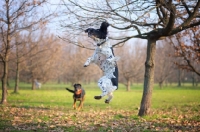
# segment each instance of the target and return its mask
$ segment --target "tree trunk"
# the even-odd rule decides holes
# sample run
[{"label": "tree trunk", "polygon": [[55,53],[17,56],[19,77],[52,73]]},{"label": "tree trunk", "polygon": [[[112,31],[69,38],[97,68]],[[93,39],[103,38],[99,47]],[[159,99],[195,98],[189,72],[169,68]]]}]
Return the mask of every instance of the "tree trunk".
[{"label": "tree trunk", "polygon": [[159,84],[159,88],[162,89],[163,85],[163,81],[160,81]]},{"label": "tree trunk", "polygon": [[[3,68],[2,84],[2,97],[1,104],[6,104],[7,102],[7,90],[8,74],[8,64],[10,49],[10,43],[11,39],[10,30],[11,25],[10,23],[10,19],[6,20],[8,21],[7,24],[8,22],[7,28],[6,41],[5,46],[6,44],[5,53],[5,58],[3,60],[3,66],[4,70]],[[9,17],[8,2],[7,0],[6,5],[7,11],[6,13],[8,19]]]},{"label": "tree trunk", "polygon": [[192,74],[192,86],[195,87],[196,81],[196,77],[194,71]]},{"label": "tree trunk", "polygon": [[[7,87],[10,87],[9,78],[9,76],[7,76]],[[7,74],[9,74],[8,72]]]},{"label": "tree trunk", "polygon": [[178,71],[178,87],[181,87],[181,72],[179,68]]},{"label": "tree trunk", "polygon": [[130,91],[130,79],[127,79],[127,85],[126,83],[127,91]]},{"label": "tree trunk", "polygon": [[143,94],[141,102],[140,109],[138,115],[141,116],[148,115],[150,112],[151,103],[152,93],[154,82],[154,70],[155,64],[154,66],[155,60],[156,43],[156,39],[150,39],[149,37],[147,47],[147,53],[145,65],[145,72],[144,79]]},{"label": "tree trunk", "polygon": [[14,93],[17,93],[19,88],[19,64],[17,60],[17,64],[16,73],[15,84]]},{"label": "tree trunk", "polygon": [[4,71],[3,69],[2,83],[2,95],[1,104],[6,104],[7,102],[7,84],[8,70],[8,56],[6,56],[5,59],[5,61],[3,61],[3,65]]},{"label": "tree trunk", "polygon": [[18,45],[16,45],[16,70],[15,83],[14,93],[17,93],[19,88],[18,84],[19,86],[19,70],[20,72],[19,65],[19,60],[18,49]]},{"label": "tree trunk", "polygon": [[35,85],[34,78],[32,78],[32,90],[35,90]]}]

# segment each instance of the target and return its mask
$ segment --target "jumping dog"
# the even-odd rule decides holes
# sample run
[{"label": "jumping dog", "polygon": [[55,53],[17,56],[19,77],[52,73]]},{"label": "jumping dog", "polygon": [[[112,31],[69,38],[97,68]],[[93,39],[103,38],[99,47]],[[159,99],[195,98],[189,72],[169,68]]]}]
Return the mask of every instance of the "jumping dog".
[{"label": "jumping dog", "polygon": [[102,71],[103,71],[104,75],[99,79],[98,84],[99,88],[102,90],[102,94],[93,98],[97,99],[101,99],[103,96],[107,95],[108,97],[105,101],[105,103],[109,103],[110,101],[113,97],[113,91],[117,89],[118,89],[118,68],[116,62],[119,58],[114,56],[113,49],[108,38],[106,37],[107,35],[107,29],[109,25],[107,22],[103,22],[100,27],[100,29],[98,29],[88,28],[88,29],[84,31],[89,34],[87,35],[94,40],[97,45],[97,46],[93,55],[87,59],[87,60],[84,65],[84,67],[87,67],[90,63],[94,63],[99,66]]}]

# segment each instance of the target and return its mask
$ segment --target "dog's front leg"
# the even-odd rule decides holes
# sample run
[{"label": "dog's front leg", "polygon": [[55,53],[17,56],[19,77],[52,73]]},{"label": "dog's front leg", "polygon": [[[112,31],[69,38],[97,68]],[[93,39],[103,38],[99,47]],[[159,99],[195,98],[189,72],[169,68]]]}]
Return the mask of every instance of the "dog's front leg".
[{"label": "dog's front leg", "polygon": [[94,54],[90,57],[88,58],[84,65],[84,67],[86,67],[91,63],[96,63],[97,60],[98,62],[98,56],[99,58],[98,54],[99,52],[99,48],[96,48]]},{"label": "dog's front leg", "polygon": [[83,97],[81,101],[80,99],[80,102],[78,110],[79,110],[84,107],[83,106],[83,105],[85,97]]},{"label": "dog's front leg", "polygon": [[76,109],[76,99],[74,99],[73,108]]},{"label": "dog's front leg", "polygon": [[108,103],[109,105],[109,103],[113,97],[113,93],[111,92],[107,94],[108,97],[105,101],[105,103]]},{"label": "dog's front leg", "polygon": [[79,105],[78,109],[79,111],[82,107],[82,105],[83,101],[81,99]]},{"label": "dog's front leg", "polygon": [[85,63],[84,62],[84,67],[90,66],[88,65],[91,63],[92,59],[92,57],[89,57]]}]

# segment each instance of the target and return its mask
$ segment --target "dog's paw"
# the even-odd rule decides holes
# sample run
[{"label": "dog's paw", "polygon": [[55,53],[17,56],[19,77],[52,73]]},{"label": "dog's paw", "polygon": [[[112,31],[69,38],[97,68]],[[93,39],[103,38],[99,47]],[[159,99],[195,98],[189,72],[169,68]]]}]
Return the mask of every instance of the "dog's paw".
[{"label": "dog's paw", "polygon": [[101,96],[94,96],[94,99],[98,100],[102,98]]},{"label": "dog's paw", "polygon": [[110,101],[106,99],[105,102],[105,103],[109,104]]},{"label": "dog's paw", "polygon": [[89,65],[84,65],[84,67],[87,67]]},{"label": "dog's paw", "polygon": [[66,90],[69,90],[69,88],[66,88]]}]

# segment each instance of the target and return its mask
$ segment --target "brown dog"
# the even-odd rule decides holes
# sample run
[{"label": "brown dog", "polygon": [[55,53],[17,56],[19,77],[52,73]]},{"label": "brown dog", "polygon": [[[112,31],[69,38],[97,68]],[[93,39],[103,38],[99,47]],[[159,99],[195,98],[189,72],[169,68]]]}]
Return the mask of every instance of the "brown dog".
[{"label": "brown dog", "polygon": [[83,107],[83,103],[85,98],[85,91],[81,86],[81,84],[74,84],[74,90],[71,90],[68,88],[65,89],[67,90],[72,93],[73,93],[73,100],[74,98],[73,108],[76,109],[76,101],[80,101],[80,103],[78,109],[79,110]]}]

